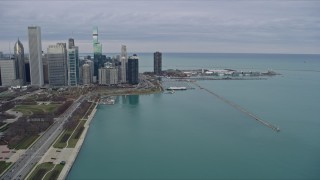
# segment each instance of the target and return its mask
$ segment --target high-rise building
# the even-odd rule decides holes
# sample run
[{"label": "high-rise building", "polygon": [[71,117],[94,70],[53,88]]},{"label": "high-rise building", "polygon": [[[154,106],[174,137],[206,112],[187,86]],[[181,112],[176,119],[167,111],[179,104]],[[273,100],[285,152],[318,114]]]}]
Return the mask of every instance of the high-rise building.
[{"label": "high-rise building", "polygon": [[50,45],[47,50],[48,68],[49,85],[52,86],[66,86],[67,84],[67,68],[66,70],[67,64],[66,66],[67,61],[66,44],[64,43],[59,43],[56,45]]},{"label": "high-rise building", "polygon": [[139,82],[139,61],[138,61],[139,59],[137,55],[135,53],[134,55],[129,57],[128,62],[128,80],[129,84],[133,84],[132,85],[140,83]]},{"label": "high-rise building", "polygon": [[11,59],[7,59],[5,60],[0,60],[1,76],[1,77],[2,86],[11,86],[18,85],[20,84],[15,84],[16,76],[16,71],[15,60]]},{"label": "high-rise building", "polygon": [[43,74],[44,84],[49,84],[49,74],[48,65],[48,61],[47,54],[43,54],[42,56],[43,70]]},{"label": "high-rise building", "polygon": [[121,54],[120,58],[121,66],[121,83],[125,83],[129,80],[127,78],[128,70],[128,60],[126,47],[127,46],[123,45],[121,47]]},{"label": "high-rise building", "polygon": [[22,44],[19,40],[15,43],[14,50],[15,61],[16,73],[16,78],[20,80],[21,84],[19,85],[24,85],[26,82],[25,64],[24,53],[24,48]]},{"label": "high-rise building", "polygon": [[78,48],[79,47],[75,46],[70,49],[68,49],[67,57],[68,63],[68,85],[71,86],[77,86],[79,83],[79,61]]},{"label": "high-rise building", "polygon": [[40,87],[44,85],[43,70],[42,59],[42,55],[41,36],[41,30],[39,26],[31,26],[29,27],[28,28],[29,50],[29,54],[30,58],[29,59],[30,67],[31,85],[40,86]]},{"label": "high-rise building", "polygon": [[98,27],[94,27],[93,30],[93,43],[94,59],[94,76],[98,77],[98,69],[103,66],[102,59],[102,45],[103,44],[99,43],[98,38]]},{"label": "high-rise building", "polygon": [[99,84],[102,85],[114,85],[118,83],[118,69],[111,67],[103,67],[99,69]]},{"label": "high-rise building", "polygon": [[68,49],[70,49],[75,46],[74,39],[73,38],[69,38],[68,41]]},{"label": "high-rise building", "polygon": [[85,64],[88,64],[90,67],[90,80],[91,78],[90,82],[93,83],[94,83],[93,79],[94,81],[93,76],[94,68],[94,64],[92,60],[87,60],[86,59]]},{"label": "high-rise building", "polygon": [[3,57],[3,52],[0,52],[0,59],[4,58]]},{"label": "high-rise building", "polygon": [[91,68],[89,64],[84,64],[82,67],[82,81],[83,85],[87,85],[91,84],[92,77],[91,74]]},{"label": "high-rise building", "polygon": [[155,52],[154,55],[154,74],[157,75],[161,75],[162,73],[162,53],[159,52]]}]

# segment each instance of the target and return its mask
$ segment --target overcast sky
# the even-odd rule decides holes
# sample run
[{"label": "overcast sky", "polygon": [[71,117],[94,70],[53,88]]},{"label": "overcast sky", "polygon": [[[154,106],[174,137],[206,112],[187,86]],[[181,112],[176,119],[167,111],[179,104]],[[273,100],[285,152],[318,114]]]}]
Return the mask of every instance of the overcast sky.
[{"label": "overcast sky", "polygon": [[92,26],[99,26],[99,40],[103,45],[103,53],[120,52],[120,45],[125,43],[129,52],[152,52],[156,51],[169,52],[211,52],[215,53],[224,52],[247,53],[320,53],[320,0],[104,0],[88,1],[84,0],[78,1],[73,0],[47,1],[30,1],[0,0],[0,51],[9,52],[9,43],[12,48],[18,37],[22,41],[26,53],[28,53],[28,46],[27,27],[31,25],[41,26],[42,40],[42,48],[45,52],[49,44],[60,42],[67,42],[68,37],[75,37],[75,42],[79,47],[80,52],[92,52]]}]

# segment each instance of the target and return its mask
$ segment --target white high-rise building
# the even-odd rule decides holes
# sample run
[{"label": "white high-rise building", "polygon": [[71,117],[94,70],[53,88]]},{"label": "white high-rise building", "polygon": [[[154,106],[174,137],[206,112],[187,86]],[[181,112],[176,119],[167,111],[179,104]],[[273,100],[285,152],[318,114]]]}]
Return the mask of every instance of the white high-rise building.
[{"label": "white high-rise building", "polygon": [[84,64],[82,67],[82,79],[83,85],[87,85],[91,84],[92,77],[91,68],[89,64]]},{"label": "white high-rise building", "polygon": [[47,50],[48,68],[48,74],[49,82],[50,86],[66,86],[67,84],[67,60],[66,43],[59,43],[56,45],[50,45]]},{"label": "white high-rise building", "polygon": [[91,79],[90,82],[93,83],[94,83],[94,78],[93,80],[94,72],[94,62],[91,60],[87,60],[86,59],[85,64],[88,64],[90,67],[90,75]]},{"label": "white high-rise building", "polygon": [[31,26],[29,27],[28,28],[29,50],[29,55],[30,71],[31,85],[40,86],[40,87],[44,85],[43,68],[42,59],[42,55],[41,36],[41,30],[39,26]]},{"label": "white high-rise building", "polygon": [[121,83],[126,83],[127,81],[127,74],[128,60],[126,47],[127,46],[123,45],[121,47],[121,55],[120,59],[121,63]]},{"label": "white high-rise building", "polygon": [[78,48],[79,47],[75,46],[70,49],[68,49],[67,57],[68,63],[68,85],[71,86],[77,86],[79,83],[79,61]]},{"label": "white high-rise building", "polygon": [[102,85],[116,85],[118,82],[118,69],[110,67],[111,68],[109,68],[104,67],[99,69],[99,84]]},{"label": "white high-rise building", "polygon": [[2,86],[11,86],[18,85],[20,84],[15,84],[15,81],[17,77],[16,74],[15,60],[9,59],[7,60],[0,60],[1,78]]}]

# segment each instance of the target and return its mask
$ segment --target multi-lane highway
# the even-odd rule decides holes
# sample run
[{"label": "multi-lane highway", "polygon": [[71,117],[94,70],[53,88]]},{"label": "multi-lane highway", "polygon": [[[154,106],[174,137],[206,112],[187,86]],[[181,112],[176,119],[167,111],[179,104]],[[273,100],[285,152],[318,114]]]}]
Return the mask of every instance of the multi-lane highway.
[{"label": "multi-lane highway", "polygon": [[45,131],[39,139],[28,149],[26,151],[23,155],[21,155],[17,161],[1,176],[1,180],[22,179],[24,179],[41,158],[47,151],[55,140],[63,130],[63,125],[72,114],[79,106],[83,101],[85,98],[84,96],[80,96],[63,114],[58,117],[60,118],[56,118],[54,124],[49,127],[47,131]]}]

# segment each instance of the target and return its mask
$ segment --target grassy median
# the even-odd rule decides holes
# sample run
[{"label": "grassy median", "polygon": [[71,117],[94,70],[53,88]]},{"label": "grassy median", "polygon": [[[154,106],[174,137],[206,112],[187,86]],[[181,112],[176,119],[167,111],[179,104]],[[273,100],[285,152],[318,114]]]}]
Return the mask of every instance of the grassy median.
[{"label": "grassy median", "polygon": [[76,145],[84,129],[84,125],[86,121],[85,120],[81,120],[79,125],[78,126],[75,130],[70,139],[69,140],[68,144],[68,148],[74,148]]},{"label": "grassy median", "polygon": [[11,164],[11,162],[0,161],[0,174],[2,174]]},{"label": "grassy median", "polygon": [[[69,148],[74,148],[78,141],[84,129],[84,125],[86,121],[85,120],[81,120],[77,123],[79,123],[76,129],[72,130],[65,130],[63,133],[55,143],[53,146],[54,148],[58,148],[61,149],[66,147]],[[67,143],[68,141],[68,145],[67,147]]]},{"label": "grassy median", "polygon": [[18,142],[18,144],[13,145],[15,146],[11,145],[8,145],[8,148],[11,149],[15,149],[19,150],[20,149],[27,149],[39,136],[40,135],[35,135],[33,136],[27,136],[22,139]]}]

